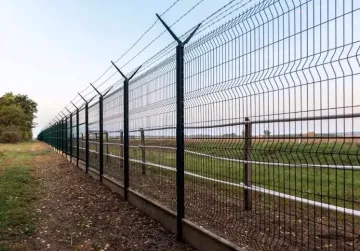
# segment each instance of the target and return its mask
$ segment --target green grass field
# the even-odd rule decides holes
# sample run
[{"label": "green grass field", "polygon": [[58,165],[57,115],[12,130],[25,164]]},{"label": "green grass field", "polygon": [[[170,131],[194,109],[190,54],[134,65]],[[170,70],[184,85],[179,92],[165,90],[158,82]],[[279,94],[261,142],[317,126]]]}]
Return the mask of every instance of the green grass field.
[{"label": "green grass field", "polygon": [[[312,167],[295,167],[273,166],[258,164],[252,164],[252,179],[253,185],[296,196],[342,207],[360,209],[360,171]],[[359,148],[354,144],[329,143],[315,144],[288,142],[254,142],[251,155],[253,160],[267,162],[336,165],[360,166],[359,159],[360,155]],[[243,164],[234,161],[222,160],[186,153],[185,158],[186,171],[206,177],[234,183],[243,182]],[[242,142],[228,139],[204,140],[190,140],[186,141],[186,150],[197,152],[214,156],[233,159],[243,159],[244,154]],[[146,161],[170,167],[176,167],[175,151],[151,148],[146,148]],[[175,140],[163,140],[149,139],[144,143],[149,146],[175,146]],[[142,150],[138,148],[130,148],[130,158],[142,161]],[[157,170],[163,175],[175,173],[159,168],[148,165],[153,174]],[[109,145],[109,153],[119,156],[119,146]],[[140,140],[131,140],[130,145],[135,146],[140,145]],[[133,164],[135,168],[141,164]]]}]

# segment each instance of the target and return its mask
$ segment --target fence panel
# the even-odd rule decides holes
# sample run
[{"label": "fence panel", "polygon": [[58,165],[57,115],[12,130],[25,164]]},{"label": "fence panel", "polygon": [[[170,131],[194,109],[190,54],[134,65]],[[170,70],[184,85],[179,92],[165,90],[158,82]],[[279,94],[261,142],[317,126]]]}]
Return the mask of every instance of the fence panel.
[{"label": "fence panel", "polygon": [[239,244],[249,244],[260,249],[302,249],[313,250],[325,248],[340,250],[359,250],[359,229],[355,227],[360,221],[360,177],[359,148],[357,144],[360,135],[354,131],[360,126],[358,115],[360,102],[354,96],[355,80],[360,72],[358,62],[350,61],[359,48],[359,39],[354,41],[353,23],[345,31],[345,24],[353,22],[355,13],[360,14],[348,1],[268,1],[264,1],[189,46],[186,51],[185,117],[186,125],[186,217]]},{"label": "fence panel", "polygon": [[70,123],[71,118],[69,117],[68,116],[67,123],[67,133],[66,131],[67,135],[67,141],[66,139],[67,148],[67,155],[71,155],[72,149],[71,144],[72,146],[71,141],[71,137],[70,137],[72,133],[71,130],[71,121]]},{"label": "fence panel", "polygon": [[76,110],[72,115],[72,119],[71,136],[72,146],[71,150],[71,154],[75,162],[76,162],[77,152],[77,130],[76,132],[77,125],[76,114]]},{"label": "fence panel", "polygon": [[79,110],[79,159],[84,162],[86,161],[86,150],[85,152],[86,147],[85,140],[86,140],[85,127],[85,108],[81,108],[83,109]]},{"label": "fence panel", "polygon": [[176,116],[176,101],[175,84],[176,80],[175,57],[173,56],[153,68],[144,72],[130,82],[129,89],[129,117],[130,139],[130,187],[153,200],[160,203],[169,209],[176,211],[176,172],[175,151],[176,143],[175,138]]},{"label": "fence panel", "polygon": [[99,103],[97,102],[90,106],[89,107],[89,159],[89,166],[98,170],[100,169],[99,162],[99,136],[100,138],[99,131]]},{"label": "fence panel", "polygon": [[104,166],[104,173],[113,178],[122,184],[123,184],[123,154],[122,156],[123,148],[123,129],[124,131],[123,122],[123,90],[124,89],[120,88],[107,96],[104,100]]}]

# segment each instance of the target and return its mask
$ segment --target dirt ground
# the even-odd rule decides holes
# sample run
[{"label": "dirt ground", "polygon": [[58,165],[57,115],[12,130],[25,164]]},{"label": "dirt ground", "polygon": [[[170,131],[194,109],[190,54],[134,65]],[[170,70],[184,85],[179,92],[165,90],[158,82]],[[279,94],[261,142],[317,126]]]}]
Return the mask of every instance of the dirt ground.
[{"label": "dirt ground", "polygon": [[[35,233],[20,246],[26,246],[26,250],[129,250],[195,250],[184,243],[176,242],[176,237],[159,224],[133,206],[126,202],[118,195],[112,192],[106,187],[85,174],[79,169],[71,165],[59,154],[49,151],[44,154],[34,158],[33,165],[33,172],[39,183],[38,198],[34,206],[38,219],[38,225]],[[43,151],[51,147],[38,142],[33,144],[31,151]]]}]

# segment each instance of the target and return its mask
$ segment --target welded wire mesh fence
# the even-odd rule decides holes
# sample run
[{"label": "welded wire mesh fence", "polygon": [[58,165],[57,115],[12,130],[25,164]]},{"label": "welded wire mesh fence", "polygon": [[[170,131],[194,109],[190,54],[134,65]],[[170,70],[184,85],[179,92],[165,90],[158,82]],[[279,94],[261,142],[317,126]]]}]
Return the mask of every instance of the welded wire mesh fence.
[{"label": "welded wire mesh fence", "polygon": [[[241,246],[264,250],[360,250],[360,33],[356,31],[360,24],[360,2],[352,0],[265,0],[258,3],[228,22],[188,45],[179,42],[175,53],[153,66],[140,71],[132,80],[127,79],[101,101],[89,106],[89,124],[82,119],[85,112],[81,111],[79,126],[82,141],[89,140],[89,167],[100,170],[100,156],[103,156],[104,174],[133,190],[177,213],[178,217],[187,219]],[[38,137],[76,158],[76,113],[43,131]],[[85,160],[86,148],[80,143],[82,151],[80,159]],[[103,119],[99,113],[99,102],[103,102]],[[101,137],[104,141],[102,151],[99,144]],[[87,125],[90,132],[84,133]]]},{"label": "welded wire mesh fence", "polygon": [[104,173],[109,176],[114,178],[123,185],[123,165],[122,161],[123,153],[123,129],[123,98],[122,91],[118,90],[104,98],[104,120],[103,124],[104,128]]},{"label": "welded wire mesh fence", "polygon": [[79,146],[79,159],[83,161],[87,160],[86,159],[86,153],[85,138],[83,137],[87,136],[85,134],[85,128],[86,124],[85,117],[85,110],[83,107],[80,111],[79,109],[79,127],[78,125],[79,131],[79,142],[78,140]]},{"label": "welded wire mesh fence", "polygon": [[89,147],[89,165],[97,169],[99,169],[99,136],[100,138],[99,131],[99,105],[100,104],[96,103],[89,107],[89,125],[88,123],[89,132],[87,136],[84,137],[88,137]]}]

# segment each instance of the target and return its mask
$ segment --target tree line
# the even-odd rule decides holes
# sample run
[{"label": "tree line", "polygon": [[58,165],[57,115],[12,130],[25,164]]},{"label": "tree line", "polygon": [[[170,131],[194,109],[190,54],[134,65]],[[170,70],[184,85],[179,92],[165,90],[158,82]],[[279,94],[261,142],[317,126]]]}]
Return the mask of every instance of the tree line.
[{"label": "tree line", "polygon": [[11,92],[9,92],[0,97],[0,142],[7,143],[14,143],[19,141],[32,139],[32,130],[35,126],[34,119],[36,118],[37,108],[37,103],[31,99],[26,95],[19,94],[15,95]]}]

